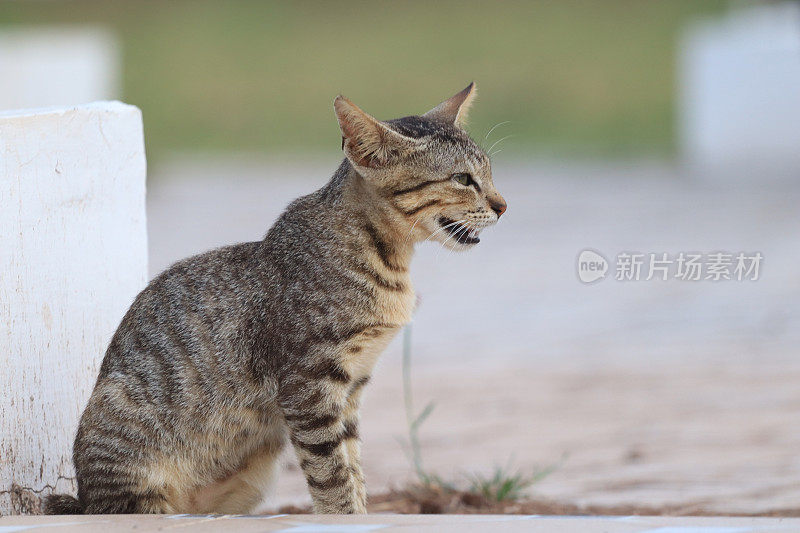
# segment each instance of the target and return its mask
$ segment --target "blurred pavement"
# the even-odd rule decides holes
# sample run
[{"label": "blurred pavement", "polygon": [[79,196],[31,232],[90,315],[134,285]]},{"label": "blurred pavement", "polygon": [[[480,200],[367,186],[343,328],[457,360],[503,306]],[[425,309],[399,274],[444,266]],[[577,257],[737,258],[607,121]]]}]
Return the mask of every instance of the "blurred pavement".
[{"label": "blurred pavement", "polygon": [[[492,363],[500,359],[519,364],[553,358],[603,365],[611,358],[650,365],[677,357],[766,362],[791,358],[800,340],[800,204],[800,185],[716,178],[706,182],[659,163],[494,165],[495,183],[510,205],[497,227],[485,231],[477,248],[465,253],[451,253],[429,242],[421,246],[411,269],[421,303],[414,324],[415,357],[419,360],[452,360]],[[156,170],[149,183],[148,204],[151,276],[176,260],[224,244],[259,239],[290,200],[323,185],[339,161],[330,157],[330,161],[300,165],[223,160],[176,163]],[[764,257],[759,281],[615,281],[613,266],[606,279],[589,286],[579,282],[576,273],[576,255],[585,248],[597,249],[612,261],[619,252],[761,252]]]}]

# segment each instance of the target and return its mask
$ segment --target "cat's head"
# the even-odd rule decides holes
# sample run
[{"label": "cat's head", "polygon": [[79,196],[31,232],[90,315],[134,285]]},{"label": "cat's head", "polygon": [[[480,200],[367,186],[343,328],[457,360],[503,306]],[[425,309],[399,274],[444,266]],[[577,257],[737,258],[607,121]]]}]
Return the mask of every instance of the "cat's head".
[{"label": "cat's head", "polygon": [[402,215],[411,238],[417,241],[431,238],[454,250],[466,249],[479,242],[479,233],[483,228],[495,224],[506,209],[506,203],[493,184],[489,157],[468,135],[463,128],[467,111],[476,94],[475,84],[471,83],[468,87],[421,116],[412,116],[386,121],[378,121],[342,96],[335,98],[334,106],[342,134],[342,148],[347,158],[359,174],[372,184]]}]

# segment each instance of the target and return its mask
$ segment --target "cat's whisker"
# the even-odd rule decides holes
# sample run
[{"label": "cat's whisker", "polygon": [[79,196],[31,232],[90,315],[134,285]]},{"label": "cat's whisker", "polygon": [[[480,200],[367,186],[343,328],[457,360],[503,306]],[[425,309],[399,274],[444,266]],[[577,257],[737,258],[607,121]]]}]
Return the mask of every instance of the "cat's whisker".
[{"label": "cat's whisker", "polygon": [[453,233],[448,236],[441,244],[435,255],[434,262],[438,264],[440,254],[442,249],[446,248],[446,244],[450,239],[455,237],[456,233]]},{"label": "cat's whisker", "polygon": [[441,228],[432,234],[429,238],[433,236],[440,231],[442,231],[453,226],[464,223],[467,219],[461,219],[441,227]]},{"label": "cat's whisker", "polygon": [[494,152],[490,153],[489,152],[489,157],[492,157],[497,154],[501,152],[502,152],[503,149],[501,148]]},{"label": "cat's whisker", "polygon": [[471,223],[465,220],[462,228],[455,232],[450,235],[442,244],[435,257],[435,262],[438,261],[439,254],[441,253],[441,249],[445,248],[448,241],[453,238],[457,241],[459,237],[462,233],[472,231],[470,230],[475,229]]},{"label": "cat's whisker", "polygon": [[439,232],[444,230],[452,224],[448,224],[447,226],[441,226],[430,234],[423,242],[426,242],[436,235]]},{"label": "cat's whisker", "polygon": [[501,142],[507,139],[515,136],[515,134],[511,134],[501,138],[493,143],[493,145],[486,152],[491,153],[495,146],[499,144]]},{"label": "cat's whisker", "polygon": [[465,218],[448,224],[443,226],[442,226],[426,238],[424,242],[428,241],[430,239],[435,235],[441,231],[445,230],[449,227],[465,222]]},{"label": "cat's whisker", "polygon": [[[438,257],[441,251],[441,249],[445,247],[445,243],[451,238],[455,235],[452,233],[441,243],[441,247],[437,251],[434,261],[438,263]],[[461,219],[463,220],[456,221],[455,224],[461,224],[467,221],[465,220],[467,219]],[[454,224],[449,224],[446,226],[451,226]]]},{"label": "cat's whisker", "polygon": [[512,121],[504,121],[496,124],[489,130],[485,136],[484,140],[488,140],[489,135],[498,127],[507,124],[508,124]]},{"label": "cat's whisker", "polygon": [[458,235],[464,231],[466,227],[463,227],[458,230],[447,237],[437,252],[436,257],[438,258],[439,254],[440,254],[442,249],[446,248],[447,243],[451,239],[457,240],[458,239]]},{"label": "cat's whisker", "polygon": [[454,236],[456,241],[462,236],[468,234],[474,229],[475,229],[473,225],[469,222],[467,222],[462,228],[462,229],[456,232],[453,236],[453,238]]},{"label": "cat's whisker", "polygon": [[416,226],[419,222],[421,218],[422,217],[417,217],[415,221],[410,230],[406,236],[404,240],[405,245],[408,241]]}]

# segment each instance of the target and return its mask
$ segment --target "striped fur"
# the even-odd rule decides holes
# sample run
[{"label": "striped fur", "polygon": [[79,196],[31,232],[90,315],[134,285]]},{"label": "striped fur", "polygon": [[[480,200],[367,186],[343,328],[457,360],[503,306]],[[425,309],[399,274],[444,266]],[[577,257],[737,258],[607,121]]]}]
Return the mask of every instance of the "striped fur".
[{"label": "striped fur", "polygon": [[[462,221],[464,234],[494,223],[505,205],[492,185],[488,156],[460,129],[461,108],[475,94],[472,85],[426,115],[380,123],[341,97],[335,103],[347,157],[325,187],[290,204],[262,241],[234,245],[180,261],[153,280],[136,298],[111,340],[93,392],[80,421],[73,451],[79,497],[52,495],[45,504],[48,512],[119,513],[247,513],[257,506],[273,476],[277,457],[289,442],[296,453],[318,513],[363,513],[366,509],[366,491],[360,463],[359,405],[377,357],[400,328],[409,321],[416,301],[408,272],[415,244],[430,237],[456,250],[471,246],[443,226],[444,220]],[[448,178],[455,172],[471,172],[477,184],[468,188]]]}]

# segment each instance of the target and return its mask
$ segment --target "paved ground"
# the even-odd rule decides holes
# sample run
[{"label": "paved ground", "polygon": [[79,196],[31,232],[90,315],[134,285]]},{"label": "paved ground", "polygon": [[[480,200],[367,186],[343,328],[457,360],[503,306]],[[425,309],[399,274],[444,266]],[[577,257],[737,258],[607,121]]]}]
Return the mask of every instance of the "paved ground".
[{"label": "paved ground", "polygon": [[[508,213],[473,252],[452,255],[429,244],[422,247],[412,269],[422,302],[413,327],[414,386],[418,403],[435,400],[437,409],[421,431],[427,468],[447,477],[510,462],[524,468],[560,462],[560,468],[536,487],[536,494],[581,503],[626,504],[674,504],[733,512],[752,512],[795,506],[800,502],[800,368],[800,282],[796,273],[800,258],[800,188],[759,176],[747,183],[724,176],[692,176],[678,168],[653,163],[496,165],[494,181],[509,203]],[[288,201],[321,185],[336,165],[336,160],[300,164],[228,160],[180,161],[154,171],[149,190],[151,273],[155,274],[176,259],[222,244],[259,238]],[[613,276],[590,286],[577,281],[575,258],[584,247],[598,250],[611,260],[620,252],[761,252],[764,258],[758,282],[614,281]],[[400,376],[400,346],[391,344],[367,394],[364,413],[365,467],[372,492],[406,481],[410,470],[397,439],[404,433]],[[271,505],[305,498],[302,478],[290,460]]]},{"label": "paved ground", "polygon": [[564,517],[465,515],[371,515],[366,517],[285,515],[249,517],[210,517],[179,515],[170,516],[127,516],[50,517],[0,517],[0,531],[5,533],[43,529],[50,533],[81,531],[105,533],[110,529],[116,532],[169,531],[215,532],[223,529],[240,532],[328,533],[382,531],[405,531],[447,533],[481,531],[504,532],[529,532],[634,533],[743,533],[797,531],[800,527],[800,519],[746,518],[610,517]]}]

